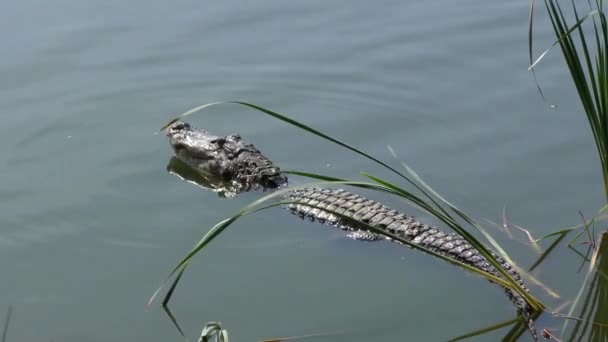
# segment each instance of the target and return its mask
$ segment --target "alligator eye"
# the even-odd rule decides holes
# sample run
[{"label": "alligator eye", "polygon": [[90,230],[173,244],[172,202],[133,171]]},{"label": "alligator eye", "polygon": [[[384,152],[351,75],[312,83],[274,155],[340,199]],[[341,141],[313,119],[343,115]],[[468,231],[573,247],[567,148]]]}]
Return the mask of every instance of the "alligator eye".
[{"label": "alligator eye", "polygon": [[231,134],[227,137],[230,139],[236,141],[242,140],[241,136],[238,134]]},{"label": "alligator eye", "polygon": [[173,131],[173,132],[191,128],[191,127],[188,123],[179,121],[176,121],[170,128],[170,130]]},{"label": "alligator eye", "polygon": [[211,143],[216,144],[221,148],[226,143],[226,139],[222,137],[215,139],[211,141]]}]

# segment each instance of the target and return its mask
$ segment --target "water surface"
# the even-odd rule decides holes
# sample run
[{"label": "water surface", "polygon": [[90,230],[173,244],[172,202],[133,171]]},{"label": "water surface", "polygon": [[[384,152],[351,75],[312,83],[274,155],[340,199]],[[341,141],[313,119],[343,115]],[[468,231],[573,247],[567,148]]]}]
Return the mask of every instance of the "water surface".
[{"label": "water surface", "polygon": [[[0,110],[4,118],[0,131],[0,204],[0,308],[15,306],[9,341],[169,341],[181,339],[157,305],[146,311],[146,301],[175,264],[213,224],[260,196],[249,193],[227,201],[171,176],[164,170],[172,152],[158,128],[175,114],[202,103],[220,100],[247,100],[287,114],[394,163],[387,144],[443,194],[476,217],[498,221],[505,204],[511,221],[530,228],[536,236],[579,223],[577,209],[591,215],[601,206],[601,178],[591,137],[557,50],[549,56],[538,73],[549,103],[541,100],[527,66],[527,1],[472,1],[404,2],[268,1],[263,3],[180,1],[59,1],[6,2],[0,11],[0,39],[3,45],[0,67]],[[186,332],[194,338],[205,321],[222,321],[236,342],[284,336],[339,332],[318,341],[352,341],[441,340],[512,317],[515,310],[497,287],[425,255],[388,243],[366,244],[347,239],[339,232],[297,220],[279,209],[240,220],[191,264],[172,305]],[[380,171],[369,162],[282,123],[238,106],[223,106],[191,119],[193,124],[218,134],[237,132],[254,143],[283,168],[325,173],[341,177],[356,177],[360,171]],[[549,260],[535,275],[569,298],[579,285],[576,257],[566,251]],[[516,260],[527,266],[535,259],[533,251],[489,226]],[[553,42],[541,8],[537,28],[538,51]],[[409,213],[414,211],[395,199],[374,196]],[[562,303],[532,289],[552,306]],[[495,341],[500,333],[479,340]],[[292,178],[292,185],[306,180]]]}]

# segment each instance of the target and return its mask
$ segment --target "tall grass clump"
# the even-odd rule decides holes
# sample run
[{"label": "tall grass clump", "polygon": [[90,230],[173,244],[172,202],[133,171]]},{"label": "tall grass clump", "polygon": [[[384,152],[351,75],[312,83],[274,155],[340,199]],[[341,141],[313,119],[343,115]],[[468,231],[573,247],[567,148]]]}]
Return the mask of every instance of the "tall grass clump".
[{"label": "tall grass clump", "polygon": [[[597,149],[600,161],[604,184],[605,199],[608,204],[608,57],[606,49],[608,45],[608,27],[603,7],[603,0],[580,2],[586,4],[585,15],[581,16],[580,6],[572,0],[566,9],[572,11],[566,14],[559,1],[555,0],[544,0],[545,5],[557,40],[551,46],[559,45],[561,50],[591,129]],[[534,62],[532,55],[532,35],[534,0],[531,0],[529,28],[529,39],[530,69],[532,70],[548,51],[543,52]],[[570,19],[566,19],[569,14]]]},{"label": "tall grass clump", "polygon": [[[570,336],[570,340],[581,340],[586,337],[591,341],[608,341],[608,244],[608,232],[602,232],[593,254],[589,262],[588,271],[576,301],[581,303],[581,308]],[[562,330],[566,329],[567,321],[566,321]],[[573,312],[576,307],[574,305],[571,310]],[[586,295],[582,297],[584,291]]]}]

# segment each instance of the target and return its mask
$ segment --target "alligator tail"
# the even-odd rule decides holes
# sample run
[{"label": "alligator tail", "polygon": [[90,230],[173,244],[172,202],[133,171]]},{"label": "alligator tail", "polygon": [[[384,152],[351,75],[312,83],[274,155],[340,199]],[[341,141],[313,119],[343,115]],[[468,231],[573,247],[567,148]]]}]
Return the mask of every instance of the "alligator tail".
[{"label": "alligator tail", "polygon": [[[307,188],[294,190],[286,194],[289,200],[297,202],[289,205],[290,211],[298,216],[322,223],[332,225],[346,231],[355,232],[366,231],[363,235],[366,240],[382,239],[383,235],[369,232],[356,221],[361,221],[413,243],[501,278],[503,277],[483,256],[460,235],[453,233],[446,233],[428,225],[416,221],[413,217],[404,215],[381,204],[358,195],[341,190]],[[531,315],[533,311],[522,296],[505,287],[506,293],[526,322],[533,339],[537,341],[537,335]],[[519,285],[523,290],[528,291],[517,271],[501,257],[496,254],[492,253],[501,266]]]}]

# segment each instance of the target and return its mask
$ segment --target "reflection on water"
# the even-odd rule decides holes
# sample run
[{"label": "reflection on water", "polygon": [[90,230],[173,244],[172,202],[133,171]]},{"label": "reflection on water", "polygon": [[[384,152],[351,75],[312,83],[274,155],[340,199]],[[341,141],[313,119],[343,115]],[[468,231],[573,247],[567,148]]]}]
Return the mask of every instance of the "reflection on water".
[{"label": "reflection on water", "polygon": [[169,173],[181,179],[204,189],[214,191],[220,198],[232,198],[242,191],[242,186],[236,182],[228,182],[213,176],[197,171],[173,155],[169,161],[166,168]]}]

